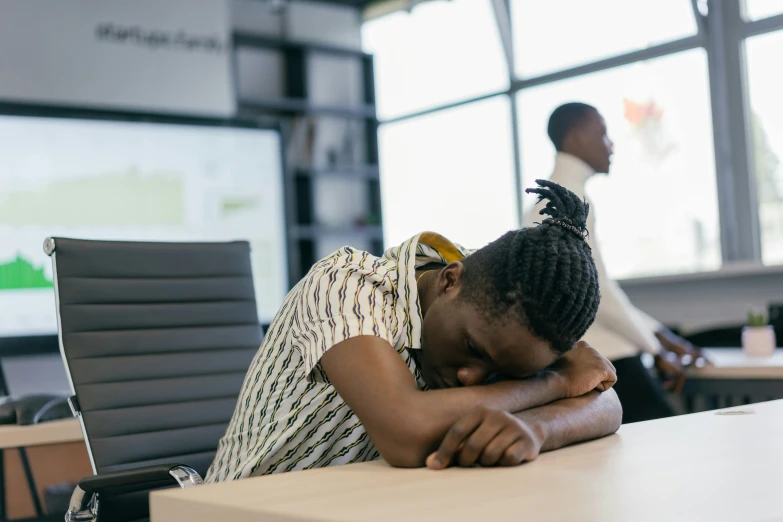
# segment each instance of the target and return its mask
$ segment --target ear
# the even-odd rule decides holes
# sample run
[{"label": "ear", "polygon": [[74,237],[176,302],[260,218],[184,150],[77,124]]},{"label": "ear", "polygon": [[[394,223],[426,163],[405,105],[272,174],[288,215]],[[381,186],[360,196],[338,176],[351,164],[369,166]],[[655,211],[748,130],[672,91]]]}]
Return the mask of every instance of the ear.
[{"label": "ear", "polygon": [[464,271],[464,266],[460,261],[456,261],[449,264],[441,270],[438,276],[437,286],[439,295],[445,293],[454,292],[455,295],[458,294],[463,279]]},{"label": "ear", "polygon": [[581,132],[575,128],[571,128],[567,133],[563,139],[562,146],[562,151],[569,154],[577,156],[579,155],[581,136]]}]

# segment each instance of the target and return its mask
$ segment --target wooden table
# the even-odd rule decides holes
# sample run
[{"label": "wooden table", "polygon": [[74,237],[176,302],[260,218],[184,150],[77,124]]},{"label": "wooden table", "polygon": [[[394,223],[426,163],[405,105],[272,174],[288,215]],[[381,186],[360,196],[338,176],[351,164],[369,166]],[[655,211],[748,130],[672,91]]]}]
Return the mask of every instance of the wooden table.
[{"label": "wooden table", "polygon": [[[44,511],[40,497],[40,488],[36,481],[28,454],[27,449],[32,447],[66,443],[83,442],[83,437],[79,423],[76,418],[44,422],[40,424],[25,426],[12,425],[0,426],[0,521],[7,520],[8,512],[6,502],[6,486],[12,488],[18,492],[19,487],[14,481],[25,482],[37,520],[42,519]],[[18,456],[25,478],[15,476],[9,473],[12,477],[6,485],[6,457],[4,450],[18,449]],[[17,500],[13,493],[9,493],[9,501]],[[62,519],[62,514],[57,514],[55,518]]]},{"label": "wooden table", "polygon": [[712,366],[691,370],[690,377],[700,379],[740,379],[747,380],[770,379],[783,379],[783,349],[779,349],[770,357],[749,357],[739,348],[726,348],[722,349],[707,349],[703,350],[708,359],[713,362]]},{"label": "wooden table", "polygon": [[708,408],[713,409],[724,406],[758,402],[783,398],[783,349],[778,349],[772,357],[747,357],[740,348],[734,349],[704,349],[705,355],[715,364],[710,367],[694,369],[689,372],[683,393],[690,402],[694,402],[693,398],[705,398]]},{"label": "wooden table", "polygon": [[264,522],[361,521],[491,522],[528,520],[604,522],[697,520],[742,522],[783,520],[783,502],[780,493],[783,447],[783,400],[751,406],[755,413],[746,415],[719,415],[709,412],[623,426],[617,435],[542,455],[536,462],[513,468],[479,469],[450,469],[443,471],[391,469],[383,461],[275,475],[182,490],[155,491],[151,496],[151,522],[191,522],[221,520]]},{"label": "wooden table", "polygon": [[27,426],[0,426],[0,449],[18,448],[60,443],[83,441],[83,437],[79,423],[76,418],[45,422],[40,424]]}]

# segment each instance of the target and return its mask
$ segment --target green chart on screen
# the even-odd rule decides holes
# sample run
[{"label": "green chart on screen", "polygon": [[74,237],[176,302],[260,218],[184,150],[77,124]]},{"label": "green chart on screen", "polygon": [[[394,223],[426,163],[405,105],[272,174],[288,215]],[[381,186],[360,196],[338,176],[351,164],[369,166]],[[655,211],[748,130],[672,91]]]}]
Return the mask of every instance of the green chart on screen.
[{"label": "green chart on screen", "polygon": [[0,262],[0,292],[6,290],[42,289],[49,288],[53,288],[53,282],[46,277],[43,268],[37,268],[31,263],[20,256],[18,256],[9,262]]}]

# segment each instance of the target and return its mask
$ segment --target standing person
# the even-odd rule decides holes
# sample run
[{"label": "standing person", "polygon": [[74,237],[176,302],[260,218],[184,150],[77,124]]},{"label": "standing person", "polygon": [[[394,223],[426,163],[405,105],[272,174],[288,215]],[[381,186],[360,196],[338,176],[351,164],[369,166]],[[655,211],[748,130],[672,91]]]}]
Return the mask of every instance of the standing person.
[{"label": "standing person", "polygon": [[[683,381],[683,363],[692,364],[703,359],[698,349],[634,306],[618,284],[607,275],[595,235],[595,212],[590,212],[587,223],[590,244],[598,273],[602,297],[595,321],[585,336],[585,340],[600,350],[615,365],[619,381],[615,387],[624,409],[623,422],[628,423],[670,416],[674,413],[665,398],[664,388],[678,388]],[[549,181],[560,184],[581,198],[585,198],[585,183],[595,174],[609,174],[614,145],[608,136],[606,122],[597,109],[587,104],[574,102],[561,105],[551,114],[548,125],[548,134],[556,150],[555,167]],[[669,380],[662,383],[649,374],[640,357],[645,351],[655,357],[656,369]],[[544,203],[540,203],[524,216],[523,225],[530,225],[541,219],[540,213]]]}]

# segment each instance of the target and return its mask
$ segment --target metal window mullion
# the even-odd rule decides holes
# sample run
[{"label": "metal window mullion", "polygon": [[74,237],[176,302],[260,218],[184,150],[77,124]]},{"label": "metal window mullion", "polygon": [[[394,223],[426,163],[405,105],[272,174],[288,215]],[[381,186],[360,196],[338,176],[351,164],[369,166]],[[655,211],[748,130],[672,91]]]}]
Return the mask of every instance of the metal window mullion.
[{"label": "metal window mullion", "polygon": [[700,12],[699,7],[699,0],[691,0],[691,4],[693,15],[697,25],[698,33],[703,35],[706,31],[706,17]]},{"label": "metal window mullion", "polygon": [[514,176],[515,180],[514,187],[517,211],[518,226],[522,226],[524,213],[523,202],[523,198],[524,186],[522,178],[521,151],[521,145],[519,125],[519,115],[516,93],[509,93],[511,116],[511,124],[514,167]]},{"label": "metal window mullion", "polygon": [[738,0],[710,0],[707,22],[707,43],[710,90],[712,110],[717,189],[720,220],[721,252],[724,264],[742,261],[760,261],[761,255],[757,198],[754,172],[748,152],[749,148],[748,117],[742,31],[743,24]]},{"label": "metal window mullion", "polygon": [[505,0],[492,0],[492,6],[496,25],[503,49],[508,71],[510,81],[513,81],[514,72],[514,54],[512,30],[509,7]]},{"label": "metal window mullion", "polygon": [[417,118],[439,112],[471,104],[482,101],[509,93],[508,89],[502,91],[492,92],[485,95],[470,98],[447,104],[421,110],[416,112],[408,113],[382,120],[378,123],[383,124],[390,124]]},{"label": "metal window mullion", "polygon": [[512,83],[510,91],[515,91],[601,71],[645,60],[666,56],[704,46],[705,40],[704,35],[698,34],[696,35],[611,57],[570,68],[557,71],[539,76],[521,79],[515,79]]},{"label": "metal window mullion", "polygon": [[[507,95],[509,99],[509,103],[513,160],[513,186],[517,215],[517,226],[521,226],[523,213],[522,193],[523,189],[518,115],[516,97],[514,93],[509,91]],[[510,87],[515,79],[515,63],[513,37],[513,24],[510,13],[510,0],[492,0],[493,10],[499,35],[503,44],[503,48],[506,62]]]},{"label": "metal window mullion", "polygon": [[774,16],[742,24],[742,33],[744,37],[754,36],[783,29],[783,14]]},{"label": "metal window mullion", "polygon": [[571,68],[531,78],[519,79],[512,74],[510,78],[510,86],[508,90],[494,92],[414,112],[405,114],[382,120],[382,124],[397,122],[410,119],[480,101],[503,94],[513,94],[523,89],[541,85],[634,63],[639,61],[651,59],[689,50],[705,46],[705,39],[701,34],[608,58]]}]

